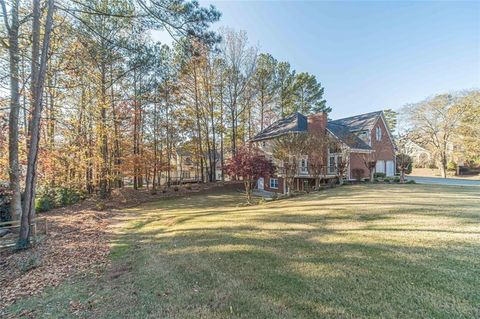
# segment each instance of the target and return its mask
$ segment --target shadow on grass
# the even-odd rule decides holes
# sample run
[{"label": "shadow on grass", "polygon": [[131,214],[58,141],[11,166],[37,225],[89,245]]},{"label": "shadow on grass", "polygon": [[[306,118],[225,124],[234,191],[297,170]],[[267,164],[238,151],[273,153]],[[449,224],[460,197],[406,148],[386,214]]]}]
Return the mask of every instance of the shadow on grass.
[{"label": "shadow on grass", "polygon": [[[479,317],[480,287],[480,241],[473,238],[479,232],[461,229],[449,229],[422,224],[415,228],[388,224],[392,219],[412,215],[421,218],[433,215],[447,217],[458,223],[480,221],[475,201],[463,202],[459,213],[440,208],[429,212],[427,207],[435,208],[434,199],[419,208],[409,202],[394,209],[382,210],[368,209],[368,213],[352,211],[344,201],[357,197],[367,207],[373,205],[375,197],[362,191],[369,188],[353,186],[336,190],[332,193],[315,194],[255,207],[237,207],[241,198],[229,195],[195,197],[185,200],[169,200],[125,211],[125,216],[135,216],[135,221],[123,228],[123,232],[112,239],[112,267],[99,277],[90,277],[66,284],[23,307],[36,309],[38,317],[72,317],[71,300],[78,301],[83,305],[75,316],[90,318],[313,318],[366,317],[444,318]],[[407,189],[392,189],[401,196],[422,191],[425,195],[425,187]],[[399,201],[381,200],[383,193],[375,198],[382,205],[398,205]],[[331,204],[337,202],[328,212],[319,213],[327,198]],[[430,244],[437,236],[443,239],[436,245]],[[341,224],[350,221],[354,223],[347,228]]]}]

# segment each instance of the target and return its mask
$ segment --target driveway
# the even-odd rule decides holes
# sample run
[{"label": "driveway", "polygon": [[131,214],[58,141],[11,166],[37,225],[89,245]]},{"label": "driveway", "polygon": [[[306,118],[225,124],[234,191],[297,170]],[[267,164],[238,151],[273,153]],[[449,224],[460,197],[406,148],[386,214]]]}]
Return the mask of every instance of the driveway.
[{"label": "driveway", "polygon": [[448,178],[446,179],[438,177],[430,177],[412,176],[408,176],[407,179],[412,180],[413,180],[417,183],[426,184],[438,184],[445,185],[468,186],[476,186],[480,187],[480,180],[470,180],[454,178]]}]

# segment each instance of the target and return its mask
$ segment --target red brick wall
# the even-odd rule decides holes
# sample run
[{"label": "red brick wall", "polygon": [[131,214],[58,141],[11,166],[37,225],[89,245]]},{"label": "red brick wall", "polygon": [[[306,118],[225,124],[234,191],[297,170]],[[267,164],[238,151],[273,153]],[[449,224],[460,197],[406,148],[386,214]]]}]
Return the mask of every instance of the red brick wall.
[{"label": "red brick wall", "polygon": [[367,178],[369,177],[369,173],[368,169],[365,165],[364,161],[364,157],[369,155],[362,153],[350,153],[350,178],[354,179],[355,178],[352,172],[354,168],[355,169],[360,168],[358,169],[363,169],[364,172],[362,177]]},{"label": "red brick wall", "polygon": [[[381,160],[385,161],[385,166],[387,160],[393,160],[394,162],[395,156],[394,146],[389,137],[387,129],[382,119],[380,117],[376,123],[371,132],[371,139],[372,147],[375,151],[374,155],[372,155],[373,159],[377,160]],[[364,170],[363,177],[367,178],[369,177],[369,173],[368,169],[365,165],[363,158],[368,155],[360,153],[351,153],[350,158],[350,176],[353,180],[354,177],[352,173],[352,169],[359,168]],[[382,132],[380,141],[376,141],[376,127],[380,128]],[[386,166],[383,170],[386,171]]]},{"label": "red brick wall", "polygon": [[308,127],[308,131],[312,134],[316,135],[318,137],[322,137],[324,136],[326,132],[327,118],[327,114],[323,112],[322,112],[311,115],[310,114],[307,118]]},{"label": "red brick wall", "polygon": [[[382,119],[380,117],[371,132],[372,147],[375,151],[375,160],[394,160],[395,154],[393,145],[389,137],[387,129]],[[380,127],[382,134],[380,142],[376,140],[376,127]]]}]

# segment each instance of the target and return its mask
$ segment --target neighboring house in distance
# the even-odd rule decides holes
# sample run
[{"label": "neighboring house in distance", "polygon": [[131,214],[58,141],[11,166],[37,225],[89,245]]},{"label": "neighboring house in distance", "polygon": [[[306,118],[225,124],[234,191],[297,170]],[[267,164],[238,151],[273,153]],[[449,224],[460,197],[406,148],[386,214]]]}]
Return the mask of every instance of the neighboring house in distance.
[{"label": "neighboring house in distance", "polygon": [[[326,172],[318,182],[308,171],[308,156],[298,154],[299,160],[299,171],[295,178],[297,190],[303,190],[306,184],[311,186],[329,179],[338,179],[337,163],[342,160],[342,156],[347,156],[348,167],[345,177],[349,179],[353,177],[352,171],[356,169],[363,170],[363,177],[370,177],[364,159],[368,157],[376,160],[376,172],[381,172],[389,176],[395,176],[395,144],[388,128],[382,111],[379,111],[336,120],[328,121],[326,112],[307,116],[297,112],[274,123],[255,136],[250,142],[254,144],[265,152],[266,156],[276,162],[272,155],[275,139],[285,134],[294,133],[316,134],[320,136],[326,136],[336,141],[339,147],[331,147],[324,150],[327,161]],[[257,187],[264,190],[281,193],[287,193],[284,177],[280,172],[273,176],[265,176],[259,179]],[[343,148],[343,152],[337,151]]]},{"label": "neighboring house in distance", "polygon": [[431,162],[432,164],[432,154],[430,151],[409,139],[405,141],[404,148],[404,152],[412,158],[413,164],[417,167],[427,167]]},{"label": "neighboring house in distance", "polygon": [[[172,166],[170,170],[170,180],[172,184],[192,183],[197,182],[201,182],[200,164],[193,153],[188,151],[179,150],[173,155],[171,160]],[[221,164],[220,155],[217,151],[216,155],[215,172],[215,177],[217,181],[222,181],[222,169]],[[168,176],[168,172],[162,172],[161,177],[161,183],[162,185],[167,183]],[[206,154],[204,158],[208,158],[208,154]]]}]

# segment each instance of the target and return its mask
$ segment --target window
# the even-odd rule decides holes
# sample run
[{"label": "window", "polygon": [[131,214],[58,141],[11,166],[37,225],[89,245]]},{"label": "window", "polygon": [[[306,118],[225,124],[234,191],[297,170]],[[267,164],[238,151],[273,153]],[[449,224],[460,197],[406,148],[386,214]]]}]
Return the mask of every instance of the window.
[{"label": "window", "polygon": [[308,173],[307,163],[307,159],[302,159],[300,165],[300,173],[304,173],[304,174]]},{"label": "window", "polygon": [[329,173],[334,173],[335,171],[335,156],[331,155],[333,156],[329,156],[328,167]]},{"label": "window", "polygon": [[278,179],[276,178],[270,178],[270,188],[274,189],[278,189]]},{"label": "window", "polygon": [[382,131],[380,127],[376,127],[376,140],[379,141],[381,140],[382,136]]}]

